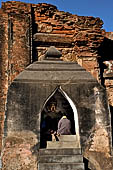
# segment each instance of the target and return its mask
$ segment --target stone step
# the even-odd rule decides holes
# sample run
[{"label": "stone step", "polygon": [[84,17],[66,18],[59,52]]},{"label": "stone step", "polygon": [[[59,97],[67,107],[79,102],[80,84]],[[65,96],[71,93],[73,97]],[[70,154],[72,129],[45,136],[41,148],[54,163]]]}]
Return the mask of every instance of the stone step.
[{"label": "stone step", "polygon": [[84,164],[82,163],[60,163],[62,164],[58,163],[38,163],[38,170],[84,170]]},{"label": "stone step", "polygon": [[47,149],[53,148],[51,149],[57,148],[55,149],[60,148],[75,148],[79,147],[78,143],[75,142],[77,141],[70,141],[72,142],[66,141],[47,141]]},{"label": "stone step", "polygon": [[72,141],[75,141],[76,143],[77,139],[77,136],[75,135],[61,135],[59,136],[58,137],[59,141],[70,141],[68,142]]},{"label": "stone step", "polygon": [[64,148],[60,149],[40,149],[39,151],[39,155],[78,155],[83,154],[81,152],[81,148],[76,148],[72,149],[74,148],[71,148],[67,149],[69,148],[63,149]]},{"label": "stone step", "polygon": [[45,156],[40,156],[39,159],[39,163],[83,163],[83,156],[81,155],[48,155],[50,156],[47,155]]}]

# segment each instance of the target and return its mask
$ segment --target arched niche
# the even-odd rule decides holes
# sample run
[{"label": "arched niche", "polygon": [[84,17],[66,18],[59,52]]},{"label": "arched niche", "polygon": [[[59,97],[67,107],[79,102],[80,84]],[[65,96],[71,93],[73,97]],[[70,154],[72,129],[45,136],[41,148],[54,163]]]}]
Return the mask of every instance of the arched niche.
[{"label": "arched niche", "polygon": [[[40,137],[41,147],[43,147],[42,140],[45,139],[44,143],[46,141],[52,140],[51,137],[50,132],[51,130],[56,131],[57,131],[58,122],[64,113],[65,113],[67,117],[71,122],[71,131],[72,135],[76,135],[76,142],[78,142],[78,146],[80,146],[79,128],[78,117],[78,115],[76,107],[74,103],[71,99],[61,87],[62,86],[58,86],[51,94],[46,100],[43,106],[40,116]],[[46,138],[45,136],[46,134]],[[45,145],[47,144],[43,144]],[[45,147],[47,146],[43,146]]]}]

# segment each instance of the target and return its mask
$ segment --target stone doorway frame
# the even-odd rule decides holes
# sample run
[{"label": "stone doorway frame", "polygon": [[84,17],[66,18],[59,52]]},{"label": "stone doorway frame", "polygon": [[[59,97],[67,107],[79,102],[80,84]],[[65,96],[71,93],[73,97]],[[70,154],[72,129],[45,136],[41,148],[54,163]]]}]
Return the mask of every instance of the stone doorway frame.
[{"label": "stone doorway frame", "polygon": [[41,115],[42,111],[44,108],[46,104],[49,100],[55,93],[57,90],[60,92],[69,103],[71,108],[72,108],[74,115],[75,128],[76,136],[76,141],[74,142],[76,142],[78,147],[80,147],[80,142],[79,127],[79,122],[77,109],[73,101],[72,100],[62,88],[61,86],[57,86],[55,89],[49,96],[44,103],[40,113],[40,120],[39,118],[41,124]]}]

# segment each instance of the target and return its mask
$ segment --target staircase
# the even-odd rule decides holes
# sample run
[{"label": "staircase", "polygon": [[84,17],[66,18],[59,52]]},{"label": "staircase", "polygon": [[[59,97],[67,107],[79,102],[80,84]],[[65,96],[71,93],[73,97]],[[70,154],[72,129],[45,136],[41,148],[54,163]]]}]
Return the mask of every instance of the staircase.
[{"label": "staircase", "polygon": [[38,170],[84,170],[84,168],[83,157],[81,153],[81,149],[79,148],[73,148],[75,149],[68,148],[70,149],[66,148],[65,149],[61,148],[63,149],[40,149],[39,152],[38,166]]},{"label": "staircase", "polygon": [[78,140],[76,135],[60,135],[58,138],[59,141],[55,141],[53,138],[52,141],[47,141],[47,147],[48,149],[52,149],[67,148],[80,148],[80,144]]},{"label": "staircase", "polygon": [[53,138],[52,141],[47,141],[47,149],[40,149],[39,151],[38,166],[38,170],[84,170],[83,156],[82,155],[79,142],[76,135],[63,135],[59,136],[59,141],[55,141]]}]

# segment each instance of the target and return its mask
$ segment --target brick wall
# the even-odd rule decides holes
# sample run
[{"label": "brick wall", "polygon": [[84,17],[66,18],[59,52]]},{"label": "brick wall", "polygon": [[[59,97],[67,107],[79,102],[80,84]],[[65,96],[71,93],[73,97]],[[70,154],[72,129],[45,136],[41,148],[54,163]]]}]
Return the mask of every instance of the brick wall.
[{"label": "brick wall", "polygon": [[2,142],[1,137],[2,139],[1,135],[3,132],[3,127],[4,117],[5,103],[7,94],[8,86],[8,49],[7,51],[8,47],[8,34],[7,30],[8,26],[8,15],[3,13],[2,9],[1,11],[0,9],[0,149],[1,147],[1,140]]},{"label": "brick wall", "polygon": [[34,19],[35,23],[34,42],[35,40],[34,46],[36,47],[38,58],[43,58],[43,56],[50,45],[54,45],[55,46],[62,52],[62,56],[63,60],[70,61],[76,61],[82,66],[92,73],[93,76],[98,80],[99,80],[99,67],[97,59],[99,57],[98,50],[99,47],[104,38],[103,36],[104,32],[101,28],[103,23],[99,18],[89,17],[80,16],[74,15],[71,14],[66,12],[58,11],[56,7],[51,5],[45,4],[39,4],[33,6],[34,10]]},{"label": "brick wall", "polygon": [[[3,128],[4,116],[6,99],[7,97],[7,93],[8,87],[14,79],[19,73],[25,69],[25,67],[31,63],[31,53],[32,49],[31,38],[32,37],[31,30],[31,17],[28,13],[31,8],[29,3],[26,11],[26,6],[23,6],[23,4],[14,2],[15,3],[11,5],[9,1],[9,3],[3,3],[2,5],[2,9],[0,9],[0,139],[2,138]],[[0,140],[0,149],[1,147],[1,141],[3,140]],[[10,7],[12,7],[12,13],[10,8]],[[27,14],[23,13],[26,12],[27,10]]]},{"label": "brick wall", "polygon": [[9,85],[13,80],[20,72],[24,70],[26,66],[30,64],[31,60],[31,54],[30,37],[30,27],[29,29],[30,22],[30,18],[29,16],[21,15],[21,16],[17,14],[10,14],[8,17],[8,53],[9,71],[8,69],[9,75]]}]

